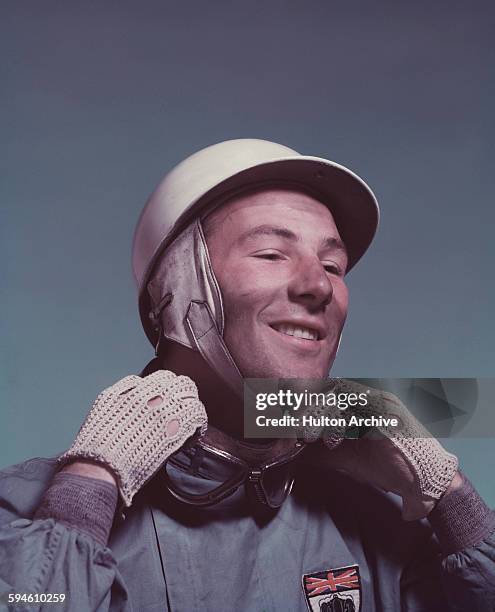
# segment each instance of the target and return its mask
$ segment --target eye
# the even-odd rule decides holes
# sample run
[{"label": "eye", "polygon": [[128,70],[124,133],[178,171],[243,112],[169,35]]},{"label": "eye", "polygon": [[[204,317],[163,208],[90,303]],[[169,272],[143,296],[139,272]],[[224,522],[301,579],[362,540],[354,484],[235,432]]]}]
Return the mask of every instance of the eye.
[{"label": "eye", "polygon": [[282,255],[278,253],[270,252],[268,253],[259,253],[254,255],[254,257],[263,259],[271,261],[274,261],[283,259]]},{"label": "eye", "polygon": [[330,274],[341,276],[342,274],[341,267],[334,263],[324,263],[323,266],[326,271]]}]

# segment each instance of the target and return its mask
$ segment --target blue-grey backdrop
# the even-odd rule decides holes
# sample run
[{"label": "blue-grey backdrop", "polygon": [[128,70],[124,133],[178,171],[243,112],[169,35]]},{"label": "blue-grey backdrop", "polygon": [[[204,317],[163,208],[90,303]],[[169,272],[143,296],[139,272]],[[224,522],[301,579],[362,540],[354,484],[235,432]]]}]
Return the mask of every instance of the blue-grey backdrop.
[{"label": "blue-grey backdrop", "polygon": [[[350,276],[351,310],[334,374],[361,377],[492,376],[495,333],[492,323],[495,292],[493,280],[494,173],[493,76],[494,3],[449,1],[405,3],[270,0],[195,2],[188,1],[14,2],[2,3],[1,33],[3,178],[1,185],[2,327],[0,467],[30,456],[53,454],[67,447],[98,391],[120,377],[139,370],[152,353],[139,326],[130,262],[130,247],[134,225],[143,203],[164,172],[188,154],[208,144],[235,137],[262,137],[283,143],[305,153],[332,158],[358,171],[376,190],[382,209],[382,224],[373,249]],[[495,505],[493,430],[483,439],[446,442],[460,454],[465,469],[488,500]]]}]

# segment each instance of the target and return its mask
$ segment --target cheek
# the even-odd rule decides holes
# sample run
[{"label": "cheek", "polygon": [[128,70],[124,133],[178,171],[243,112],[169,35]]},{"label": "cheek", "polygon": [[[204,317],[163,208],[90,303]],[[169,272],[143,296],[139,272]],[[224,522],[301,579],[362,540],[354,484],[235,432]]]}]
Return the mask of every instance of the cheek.
[{"label": "cheek", "polygon": [[243,313],[257,314],[262,308],[270,303],[273,296],[277,293],[276,284],[272,275],[263,274],[259,266],[252,266],[239,264],[235,266],[231,264],[223,267],[217,278],[220,287],[226,312],[236,313],[238,317]]},{"label": "cheek", "polygon": [[345,321],[347,315],[348,307],[348,290],[346,285],[342,280],[335,284],[334,288],[333,299],[336,307],[341,314],[344,321]]},{"label": "cheek", "polygon": [[347,318],[348,306],[348,293],[347,288],[342,281],[334,286],[332,301],[328,307],[325,316],[328,328],[331,332],[328,338],[328,342],[331,343],[335,340],[336,334],[340,335],[340,334]]}]

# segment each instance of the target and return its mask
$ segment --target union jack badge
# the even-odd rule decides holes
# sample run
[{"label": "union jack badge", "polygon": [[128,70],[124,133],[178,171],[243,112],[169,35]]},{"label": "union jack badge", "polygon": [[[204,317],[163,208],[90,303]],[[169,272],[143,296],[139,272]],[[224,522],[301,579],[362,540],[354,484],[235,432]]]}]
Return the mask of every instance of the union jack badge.
[{"label": "union jack badge", "polygon": [[358,565],[332,569],[303,575],[302,580],[305,597],[310,612],[361,612],[361,586]]}]

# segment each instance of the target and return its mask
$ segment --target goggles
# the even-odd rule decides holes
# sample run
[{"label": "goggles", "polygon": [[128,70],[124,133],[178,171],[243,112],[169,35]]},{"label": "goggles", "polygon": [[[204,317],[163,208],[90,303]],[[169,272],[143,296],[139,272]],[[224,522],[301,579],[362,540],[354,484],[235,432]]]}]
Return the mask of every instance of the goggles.
[{"label": "goggles", "polygon": [[[168,459],[162,472],[168,490],[175,498],[184,503],[200,507],[212,506],[231,496],[243,485],[248,498],[258,504],[271,509],[279,508],[291,492],[294,481],[293,469],[294,461],[304,448],[305,444],[295,439],[282,439],[276,440],[265,447],[256,447],[235,441],[210,427],[204,437],[183,447]],[[241,446],[243,458],[239,458]]]}]

